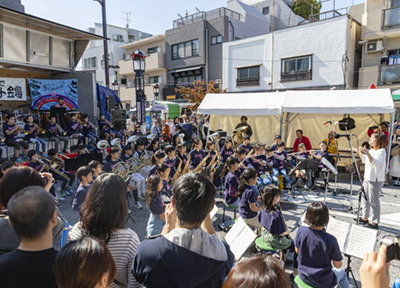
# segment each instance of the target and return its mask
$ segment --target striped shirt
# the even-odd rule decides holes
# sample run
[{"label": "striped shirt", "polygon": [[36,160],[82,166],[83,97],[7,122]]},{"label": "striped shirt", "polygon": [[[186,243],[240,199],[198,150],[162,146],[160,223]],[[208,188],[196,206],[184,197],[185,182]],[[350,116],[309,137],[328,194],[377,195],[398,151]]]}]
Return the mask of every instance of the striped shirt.
[{"label": "striped shirt", "polygon": [[[108,242],[107,246],[110,252],[113,257],[116,267],[116,272],[115,279],[126,285],[126,287],[131,288],[141,287],[141,283],[138,283],[131,272],[132,263],[136,252],[137,247],[140,241],[137,235],[134,231],[129,228],[125,228],[115,232]],[[79,239],[84,236],[84,232],[81,225],[81,222],[79,222],[71,229],[66,238],[66,242],[67,242]],[[111,284],[110,287],[115,288],[120,287],[114,284]]]}]

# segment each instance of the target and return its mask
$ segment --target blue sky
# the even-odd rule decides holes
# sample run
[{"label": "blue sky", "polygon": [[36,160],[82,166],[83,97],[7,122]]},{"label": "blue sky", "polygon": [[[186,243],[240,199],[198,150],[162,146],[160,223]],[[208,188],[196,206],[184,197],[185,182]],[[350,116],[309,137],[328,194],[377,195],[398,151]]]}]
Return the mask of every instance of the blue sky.
[{"label": "blue sky", "polygon": [[[120,18],[126,18],[126,15],[121,11],[131,12],[131,17],[130,27],[136,29],[156,35],[162,33],[166,30],[172,28],[173,20],[178,18],[177,12],[183,16],[187,10],[189,14],[196,12],[196,7],[201,10],[206,11],[226,6],[226,0],[204,0],[200,1],[188,0],[154,0],[150,1],[124,0],[106,0],[107,12],[107,23],[119,26],[126,26],[126,21]],[[22,0],[26,13],[60,23],[65,25],[84,30],[92,26],[94,22],[101,22],[101,8],[100,4],[92,0]],[[336,9],[350,6],[352,3],[356,4],[363,3],[365,0],[335,0]],[[333,0],[323,3],[323,11],[333,10]]]}]

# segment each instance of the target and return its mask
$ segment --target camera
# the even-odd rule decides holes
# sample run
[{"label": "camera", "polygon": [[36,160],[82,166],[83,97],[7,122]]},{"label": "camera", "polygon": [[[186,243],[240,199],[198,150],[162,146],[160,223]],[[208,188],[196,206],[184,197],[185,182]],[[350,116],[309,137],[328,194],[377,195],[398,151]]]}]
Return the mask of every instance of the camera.
[{"label": "camera", "polygon": [[392,260],[400,260],[400,245],[399,247],[400,236],[396,236],[390,235],[389,236],[385,236],[381,241],[381,245],[383,245],[387,246],[387,262],[391,261]]}]

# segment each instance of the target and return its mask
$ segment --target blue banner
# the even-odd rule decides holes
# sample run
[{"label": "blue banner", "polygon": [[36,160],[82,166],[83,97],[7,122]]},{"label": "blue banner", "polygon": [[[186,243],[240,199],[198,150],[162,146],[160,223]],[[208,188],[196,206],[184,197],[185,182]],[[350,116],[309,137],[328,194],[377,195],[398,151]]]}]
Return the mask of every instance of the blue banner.
[{"label": "blue banner", "polygon": [[44,110],[48,110],[58,102],[58,98],[61,97],[63,98],[68,110],[78,110],[78,102],[77,79],[58,79],[54,80],[36,79],[28,79],[29,86],[31,98],[31,105],[32,109]]}]

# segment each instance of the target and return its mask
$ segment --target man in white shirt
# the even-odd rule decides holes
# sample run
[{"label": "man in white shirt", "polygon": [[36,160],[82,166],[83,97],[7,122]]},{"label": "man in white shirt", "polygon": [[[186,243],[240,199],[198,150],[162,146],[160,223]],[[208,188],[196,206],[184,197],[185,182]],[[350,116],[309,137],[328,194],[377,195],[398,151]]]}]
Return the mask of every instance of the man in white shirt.
[{"label": "man in white shirt", "polygon": [[171,137],[175,135],[176,134],[175,127],[174,123],[173,123],[169,117],[167,119],[167,123],[170,128],[170,131]]},{"label": "man in white shirt", "polygon": [[154,120],[153,125],[151,129],[151,134],[156,135],[161,135],[160,130],[158,126],[158,121],[156,120]]}]

